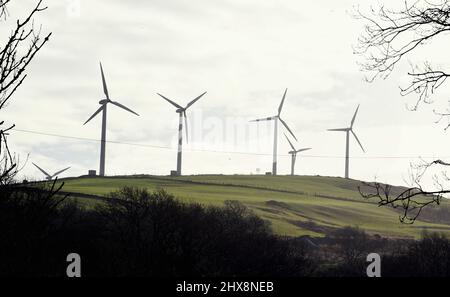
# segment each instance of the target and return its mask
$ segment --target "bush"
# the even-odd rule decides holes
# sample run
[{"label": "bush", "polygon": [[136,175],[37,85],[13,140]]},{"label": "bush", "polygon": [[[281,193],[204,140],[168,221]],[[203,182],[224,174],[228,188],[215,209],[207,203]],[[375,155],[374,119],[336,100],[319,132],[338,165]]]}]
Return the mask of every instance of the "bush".
[{"label": "bush", "polygon": [[367,264],[366,259],[367,255],[374,252],[381,254],[387,242],[378,236],[372,236],[368,234],[363,230],[357,227],[345,227],[343,228],[337,229],[328,234],[326,240],[333,250],[335,257],[336,255],[335,263],[329,263],[331,264],[329,268],[322,273],[328,276],[361,277],[366,276],[366,270]]},{"label": "bush", "polygon": [[422,239],[418,241],[412,241],[408,243],[407,247],[397,253],[387,256],[383,261],[383,265],[386,277],[387,276],[420,277],[450,277],[450,241],[444,235],[435,233],[429,234],[424,232]]}]

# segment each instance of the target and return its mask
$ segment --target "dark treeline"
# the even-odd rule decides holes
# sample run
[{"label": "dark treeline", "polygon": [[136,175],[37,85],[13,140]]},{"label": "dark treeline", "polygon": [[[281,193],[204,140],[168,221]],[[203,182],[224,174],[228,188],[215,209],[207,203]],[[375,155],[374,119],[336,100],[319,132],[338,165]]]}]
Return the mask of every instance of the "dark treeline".
[{"label": "dark treeline", "polygon": [[444,237],[437,235],[427,235],[421,241],[391,240],[370,236],[356,228],[347,228],[335,231],[322,239],[294,238],[279,237],[271,232],[270,225],[237,201],[227,201],[224,207],[207,207],[196,204],[182,203],[163,190],[153,192],[132,188],[125,188],[110,194],[109,200],[92,208],[83,208],[72,199],[59,196],[46,186],[38,184],[31,188],[18,190],[14,186],[1,188],[0,197],[0,276],[66,276],[66,257],[70,252],[82,255],[82,276],[134,276],[167,277],[190,276],[207,277],[280,277],[323,276],[365,276],[367,254],[373,252],[382,254],[382,276],[450,276],[450,241]]},{"label": "dark treeline", "polygon": [[152,193],[140,189],[126,188],[111,194],[108,202],[90,210],[82,208],[70,199],[63,200],[55,196],[50,199],[38,185],[38,189],[16,192],[13,186],[10,191],[2,191],[0,195],[0,275],[34,276],[38,275],[51,276],[66,276],[66,256],[74,251],[82,256],[82,276],[261,276],[299,276],[309,274],[312,266],[305,257],[301,247],[272,235],[268,224],[259,218],[238,202],[228,201],[224,207],[205,207],[195,204],[183,204],[162,190]]}]

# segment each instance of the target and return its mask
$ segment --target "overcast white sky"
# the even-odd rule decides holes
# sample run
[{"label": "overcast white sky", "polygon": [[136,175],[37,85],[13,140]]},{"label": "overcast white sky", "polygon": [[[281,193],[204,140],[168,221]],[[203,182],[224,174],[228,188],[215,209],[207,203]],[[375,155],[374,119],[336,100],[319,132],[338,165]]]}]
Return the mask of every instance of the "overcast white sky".
[{"label": "overcast white sky", "polygon": [[[379,1],[333,0],[314,1],[202,0],[155,0],[151,1],[87,0],[74,1],[46,0],[49,8],[36,19],[36,24],[43,24],[43,32],[53,32],[50,43],[42,50],[30,68],[28,79],[5,110],[1,112],[1,118],[16,124],[18,129],[94,139],[100,139],[101,117],[97,117],[84,127],[83,122],[99,107],[98,102],[103,96],[98,62],[102,61],[111,97],[139,113],[139,118],[111,105],[108,114],[107,140],[165,147],[169,149],[107,143],[107,175],[142,173],[153,174],[167,174],[176,166],[177,115],[173,107],[155,94],[159,92],[183,105],[207,90],[206,95],[188,110],[190,125],[190,142],[185,147],[183,168],[184,174],[222,173],[227,174],[271,171],[273,124],[247,123],[251,119],[275,115],[285,87],[289,88],[282,116],[300,140],[297,146],[314,148],[298,160],[296,170],[297,174],[342,176],[344,172],[345,134],[325,130],[347,126],[357,105],[362,104],[354,128],[366,150],[365,155],[352,138],[351,145],[350,176],[355,179],[370,180],[376,179],[395,184],[404,184],[403,179],[408,176],[409,163],[418,161],[418,157],[450,157],[448,136],[431,112],[436,106],[423,105],[417,112],[407,111],[406,104],[414,104],[415,96],[400,97],[398,86],[407,81],[406,72],[409,68],[406,60],[394,72],[389,79],[367,84],[357,64],[363,58],[353,55],[353,48],[364,24],[350,15],[354,7],[360,5],[362,10]],[[82,175],[99,166],[99,142],[59,138],[15,131],[10,137],[10,145],[23,159],[30,153],[30,160],[51,171],[73,166],[64,176]],[[450,67],[448,52],[450,38],[448,34],[409,58],[414,62],[421,62],[432,56],[432,62]],[[280,132],[279,145],[279,174],[288,174],[290,169],[289,146]],[[32,0],[20,0],[9,8],[12,20],[32,6]],[[450,85],[444,85],[433,98],[445,108],[450,92]],[[21,173],[28,178],[40,178],[40,174],[29,162]],[[2,23],[0,34],[3,39],[8,27]],[[220,153],[220,151],[255,153],[251,154]]]}]

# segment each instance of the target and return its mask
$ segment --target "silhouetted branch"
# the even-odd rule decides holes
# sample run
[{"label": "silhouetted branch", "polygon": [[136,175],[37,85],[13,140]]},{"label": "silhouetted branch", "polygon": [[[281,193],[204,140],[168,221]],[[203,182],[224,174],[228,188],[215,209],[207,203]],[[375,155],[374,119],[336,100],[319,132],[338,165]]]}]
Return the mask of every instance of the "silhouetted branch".
[{"label": "silhouetted branch", "polygon": [[446,80],[450,75],[442,71],[434,71],[429,63],[425,63],[425,68],[421,71],[419,71],[418,67],[413,68],[413,71],[408,73],[412,78],[412,82],[408,87],[404,88],[400,88],[402,95],[407,95],[413,93],[417,93],[419,97],[411,110],[416,110],[420,102],[433,103],[429,99],[432,94],[434,94],[435,90],[441,86]]},{"label": "silhouetted branch", "polygon": [[[378,198],[378,206],[390,206],[396,209],[401,207],[402,211],[400,217],[400,222],[405,223],[412,224],[420,215],[423,209],[431,204],[435,204],[439,205],[441,200],[445,194],[450,194],[450,190],[446,190],[440,181],[437,175],[432,176],[436,190],[425,190],[422,185],[422,180],[427,171],[432,167],[436,165],[441,166],[450,166],[450,163],[440,160],[435,160],[431,162],[422,161],[422,164],[411,166],[414,171],[411,175],[411,188],[404,189],[397,193],[393,193],[394,188],[392,186],[376,182],[372,183],[363,182],[363,185],[369,189],[364,191],[359,187],[358,187],[360,194],[367,199]],[[448,177],[444,174],[448,182]]]},{"label": "silhouetted branch", "polygon": [[0,19],[2,18],[6,18],[7,13],[8,13],[7,9],[7,5],[10,0],[0,0]]},{"label": "silhouetted branch", "polygon": [[[24,21],[17,20],[16,25],[5,45],[0,48],[0,110],[23,82],[26,77],[25,70],[34,57],[49,39],[51,33],[47,35],[42,39],[41,36],[41,29],[37,30],[32,19],[36,13],[46,10],[48,7],[42,7],[42,0],[39,0],[37,4]],[[23,46],[27,46],[27,50],[23,50]],[[6,6],[3,3],[3,8]]]},{"label": "silhouetted branch", "polygon": [[[51,33],[42,38],[41,35],[41,28],[35,29],[33,18],[36,14],[48,9],[42,5],[43,0],[37,0],[34,7],[24,20],[17,20],[14,27],[11,32],[4,45],[0,45],[0,111],[22,84],[27,76],[25,72],[30,63],[43,46],[48,42]],[[2,128],[4,122],[0,120],[0,185],[8,184],[13,178],[17,172],[17,159],[11,155],[7,142],[8,131],[15,127],[11,124],[6,128]],[[11,3],[11,0],[0,0],[0,21],[6,19],[8,15],[7,4]]]},{"label": "silhouetted branch", "polygon": [[[365,27],[365,33],[359,38],[355,53],[363,55],[366,61],[360,64],[363,70],[368,73],[367,81],[373,81],[376,77],[387,78],[400,60],[417,48],[441,33],[450,31],[450,1],[444,0],[437,4],[426,1],[417,1],[411,4],[405,1],[403,9],[399,11],[388,10],[382,6],[376,11],[372,8],[370,15],[366,15],[358,9],[356,17],[369,22]],[[420,95],[412,109],[415,110],[421,102],[431,103],[428,98],[438,87],[442,85],[450,74],[444,71],[434,69],[427,62],[422,70],[415,66],[409,74],[413,79],[410,85],[401,89],[401,94],[406,95],[414,92]]]},{"label": "silhouetted branch", "polygon": [[[26,194],[33,196],[34,195],[40,198],[36,200],[36,205],[39,205],[39,208],[45,209],[47,213],[55,210],[69,197],[70,193],[62,193],[61,190],[64,186],[64,182],[58,185],[58,180],[56,177],[53,181],[47,182],[37,182],[25,184],[13,184],[5,187],[4,191],[10,191],[10,192]],[[35,211],[42,211],[39,209]]]},{"label": "silhouetted branch", "polygon": [[2,125],[5,123],[2,120],[0,123],[0,180],[0,185],[8,184],[12,178],[15,174],[17,169],[16,162],[15,158],[11,155],[7,141],[8,130],[9,131],[15,126],[13,125],[5,129],[2,129]]},{"label": "silhouetted branch", "polygon": [[447,124],[444,129],[445,130],[447,130],[450,126],[450,109],[447,108],[446,112],[438,112],[435,110],[432,111],[436,114],[435,115],[439,116],[438,121],[437,119],[436,123],[440,123],[444,118],[447,119]]},{"label": "silhouetted branch", "polygon": [[405,223],[412,224],[419,216],[423,208],[431,204],[440,204],[440,200],[445,193],[450,193],[450,190],[436,191],[425,191],[419,187],[410,188],[405,190],[399,194],[392,196],[390,194],[391,186],[378,183],[368,183],[364,182],[363,184],[371,189],[372,191],[368,193],[364,193],[360,188],[360,193],[365,199],[377,198],[379,199],[378,206],[391,206],[394,208],[403,208],[402,213],[400,216],[400,222]]}]

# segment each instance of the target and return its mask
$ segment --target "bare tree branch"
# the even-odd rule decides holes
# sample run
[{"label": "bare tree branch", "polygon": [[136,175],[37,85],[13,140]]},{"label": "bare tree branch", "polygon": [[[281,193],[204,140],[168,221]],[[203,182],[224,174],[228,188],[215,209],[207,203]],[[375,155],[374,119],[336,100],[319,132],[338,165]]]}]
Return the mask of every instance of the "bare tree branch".
[{"label": "bare tree branch", "polygon": [[[370,82],[379,77],[384,79],[388,77],[398,63],[414,50],[430,41],[437,36],[450,30],[450,1],[443,0],[436,4],[425,1],[417,1],[410,4],[405,0],[403,9],[396,11],[387,9],[382,6],[377,10],[372,9],[370,14],[363,13],[358,9],[356,14],[357,18],[365,20],[368,24],[365,26],[365,30],[358,40],[358,44],[355,48],[355,53],[361,55],[365,58],[365,62],[360,63],[362,70],[369,74],[366,79]],[[412,79],[411,84],[401,89],[401,94],[406,95],[413,93],[417,93],[419,97],[411,109],[415,110],[421,102],[430,103],[429,98],[446,80],[450,74],[443,70],[433,69],[429,62],[422,68],[415,66],[412,71],[408,73]]]},{"label": "bare tree branch", "polygon": [[0,19],[2,18],[6,18],[7,14],[8,14],[7,7],[8,2],[10,2],[10,0],[0,0]]},{"label": "bare tree branch", "polygon": [[[27,15],[24,20],[17,20],[13,29],[4,44],[0,44],[0,110],[4,108],[8,102],[22,84],[27,76],[26,73],[27,68],[36,55],[49,40],[51,33],[42,37],[41,32],[41,28],[36,29],[33,18],[36,14],[48,9],[42,5],[43,0],[36,0],[36,4]],[[8,125],[4,128],[5,122],[0,120],[0,186],[8,184],[12,181],[18,170],[17,162],[18,158],[11,154],[7,141],[8,133],[15,125]],[[0,0],[0,21],[4,20],[9,16],[7,6],[13,2],[12,0]]]},{"label": "bare tree branch", "polygon": [[[37,53],[48,41],[51,34],[51,32],[42,39],[41,34],[41,29],[37,30],[32,19],[36,13],[46,10],[48,8],[41,5],[43,0],[39,0],[37,4],[24,21],[17,20],[15,28],[4,46],[0,48],[0,110],[23,82],[26,77],[25,72],[27,67]],[[27,49],[23,50],[24,45]]]},{"label": "bare tree branch", "polygon": [[[427,162],[423,160],[421,164],[417,165],[411,165],[412,170],[411,177],[411,187],[400,191],[393,194],[393,188],[392,186],[376,182],[372,183],[363,182],[364,192],[361,187],[358,188],[360,193],[364,198],[369,199],[378,198],[378,206],[390,206],[396,209],[401,209],[400,221],[403,223],[412,224],[420,215],[424,208],[432,204],[439,205],[441,200],[446,194],[450,194],[450,190],[445,189],[445,187],[440,181],[437,175],[432,176],[434,183],[434,190],[427,190],[422,186],[424,177],[430,168],[437,166],[450,166],[450,163],[438,159],[431,162]],[[444,172],[442,176],[447,176]]]}]

